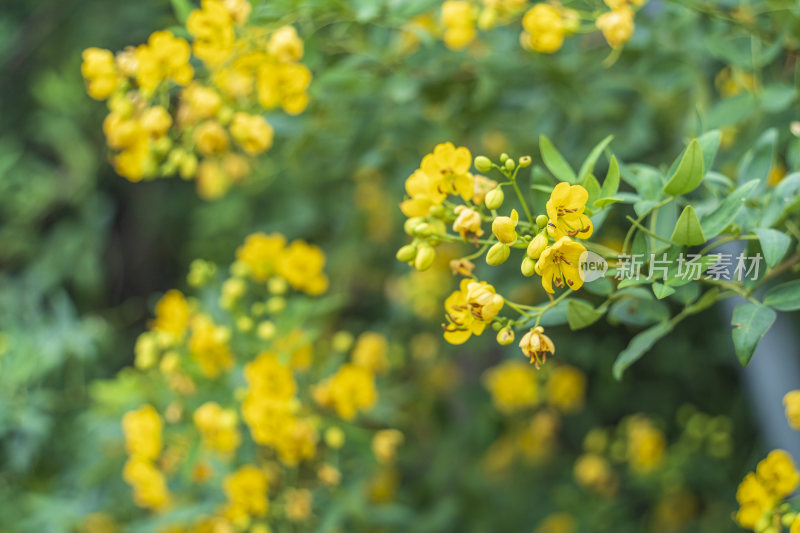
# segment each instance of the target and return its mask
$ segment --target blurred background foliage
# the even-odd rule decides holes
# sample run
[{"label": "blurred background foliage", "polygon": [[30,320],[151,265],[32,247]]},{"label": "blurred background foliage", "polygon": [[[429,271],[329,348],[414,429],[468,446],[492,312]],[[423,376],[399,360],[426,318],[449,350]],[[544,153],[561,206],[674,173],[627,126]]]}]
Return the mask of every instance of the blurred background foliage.
[{"label": "blurred background foliage", "polygon": [[[727,335],[713,310],[678,330],[620,384],[611,380],[610,364],[628,339],[597,325],[579,335],[560,334],[559,357],[588,375],[587,409],[565,421],[557,458],[538,468],[498,468],[496,483],[488,483],[483,457],[513,423],[494,412],[480,378],[483,370],[504,357],[488,338],[448,353],[437,343],[433,359],[413,357],[414,347],[435,335],[449,276],[410,273],[393,256],[403,239],[398,203],[405,179],[436,142],[451,140],[481,154],[534,155],[540,133],[548,135],[568,160],[579,161],[597,141],[612,133],[614,152],[624,160],[667,165],[689,136],[717,126],[725,132],[719,163],[733,167],[766,127],[778,128],[777,169],[799,169],[800,146],[788,127],[798,117],[797,57],[800,13],[786,2],[764,1],[733,17],[739,2],[651,1],[637,18],[636,33],[615,63],[603,65],[610,51],[598,33],[569,39],[557,55],[533,55],[519,48],[519,27],[484,31],[466,51],[452,52],[434,37],[409,24],[411,18],[439,7],[434,0],[282,0],[254,2],[259,19],[295,25],[306,45],[306,63],[314,73],[309,109],[300,117],[271,117],[277,141],[249,181],[215,203],[199,200],[192,186],[175,179],[132,184],[116,176],[108,162],[101,129],[103,107],[86,97],[79,67],[81,50],[92,45],[116,50],[145,40],[152,30],[177,24],[172,6],[165,0],[124,3],[95,0],[5,0],[0,25],[0,397],[0,531],[68,531],[96,506],[97,492],[110,484],[127,497],[118,472],[100,467],[88,432],[91,381],[109,378],[132,361],[134,338],[143,328],[159,292],[184,285],[189,262],[196,257],[226,264],[246,234],[260,230],[309,240],[326,250],[333,293],[344,297],[329,328],[382,330],[392,340],[403,384],[386,393],[396,404],[398,425],[414,444],[401,453],[402,484],[395,505],[363,522],[389,530],[440,531],[530,530],[554,509],[581,513],[580,530],[660,531],[652,502],[670,486],[688,487],[694,496],[687,531],[732,531],[735,485],[760,452]],[[675,415],[685,403],[732,421],[734,446],[724,459],[708,457],[698,444],[669,464],[674,478],[624,484],[616,499],[586,498],[571,482],[571,465],[589,428],[614,426],[633,409],[657,418],[670,443],[683,440],[687,421]]]}]

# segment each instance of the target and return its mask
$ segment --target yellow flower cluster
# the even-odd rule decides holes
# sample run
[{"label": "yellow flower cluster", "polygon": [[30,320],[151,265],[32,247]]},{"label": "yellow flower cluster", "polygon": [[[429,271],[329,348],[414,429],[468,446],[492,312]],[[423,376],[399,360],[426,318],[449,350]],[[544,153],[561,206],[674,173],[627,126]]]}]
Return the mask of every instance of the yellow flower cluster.
[{"label": "yellow flower cluster", "polygon": [[[203,0],[201,7],[191,12],[185,24],[191,42],[168,31],[156,31],[141,46],[128,48],[115,54],[107,50],[91,48],[84,51],[81,70],[90,96],[98,100],[108,100],[109,113],[102,125],[108,145],[114,152],[112,162],[117,173],[131,181],[176,175],[197,181],[198,194],[207,199],[218,198],[248,174],[251,158],[271,149],[274,131],[257,107],[268,110],[279,107],[292,116],[301,113],[308,104],[307,89],[313,76],[301,62],[305,46],[292,26],[284,26],[270,33],[260,26],[247,25],[251,7],[247,0]],[[203,64],[196,72],[191,64],[193,55]]]},{"label": "yellow flower cluster", "polygon": [[155,510],[164,510],[170,502],[170,496],[164,474],[159,470],[155,463],[161,454],[162,448],[162,434],[163,422],[155,408],[150,405],[145,405],[140,408],[125,414],[122,421],[122,427],[125,440],[125,447],[129,456],[123,470],[123,478],[133,489],[134,500],[138,506]]},{"label": "yellow flower cluster", "polygon": [[444,29],[443,34],[443,39],[446,46],[453,50],[458,50],[462,49],[472,42],[476,35],[476,8],[472,3],[466,0],[446,0],[441,7],[441,23]]},{"label": "yellow flower cluster", "polygon": [[666,440],[663,433],[653,425],[650,419],[643,416],[634,416],[627,423],[627,451],[629,464],[634,471],[642,474],[650,472],[660,467],[662,463],[666,446]]},{"label": "yellow flower cluster", "polygon": [[[239,249],[227,279],[217,279],[220,270],[206,262],[194,262],[189,285],[204,288],[203,298],[191,298],[176,290],[169,291],[155,304],[155,316],[136,344],[137,378],[144,381],[161,408],[148,404],[123,415],[122,426],[128,459],[122,473],[138,506],[155,511],[174,510],[216,493],[208,514],[189,524],[178,522],[176,531],[268,531],[268,524],[303,522],[312,515],[312,489],[337,486],[343,475],[335,465],[347,438],[338,424],[372,408],[379,401],[375,377],[389,370],[391,348],[385,336],[376,332],[364,332],[356,338],[342,331],[332,341],[322,340],[319,347],[334,346],[334,354],[324,359],[315,357],[317,332],[314,325],[307,325],[307,306],[295,304],[291,289],[317,295],[328,285],[322,268],[326,258],[319,249],[299,240],[288,245],[283,235],[252,234]],[[373,447],[380,475],[392,464],[403,438],[399,431],[388,429],[375,432]],[[218,285],[218,307],[208,298],[210,285]]]},{"label": "yellow flower cluster", "polygon": [[579,15],[575,10],[564,8],[558,1],[548,3],[540,3],[536,4],[526,12],[522,20],[523,31],[520,38],[523,48],[544,53],[552,53],[557,51],[562,47],[565,36],[575,32],[578,28],[579,22]]},{"label": "yellow flower cluster", "polygon": [[[738,523],[743,527],[757,531],[763,531],[769,524],[774,523],[773,516],[780,513],[777,508],[782,499],[794,492],[800,480],[800,476],[790,455],[785,450],[774,450],[758,464],[755,472],[748,473],[744,478],[737,489],[736,498],[740,506],[736,516]],[[794,519],[791,524],[791,532],[800,527],[800,519]]]},{"label": "yellow flower cluster", "polygon": [[538,405],[542,399],[552,410],[566,415],[577,413],[583,408],[585,400],[586,376],[578,369],[568,365],[557,366],[541,377],[531,370],[529,365],[516,361],[507,361],[486,371],[483,379],[497,410],[505,414],[509,414]]}]

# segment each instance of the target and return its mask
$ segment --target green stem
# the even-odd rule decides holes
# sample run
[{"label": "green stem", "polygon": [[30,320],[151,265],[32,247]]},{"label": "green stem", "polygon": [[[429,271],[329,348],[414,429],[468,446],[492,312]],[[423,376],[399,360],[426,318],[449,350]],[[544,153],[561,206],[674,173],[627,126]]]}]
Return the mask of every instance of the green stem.
[{"label": "green stem", "polygon": [[[657,204],[653,206],[641,215],[635,220],[636,224],[640,225],[643,220],[647,216],[651,213],[653,209],[657,209],[665,205],[675,199],[671,196],[666,198]],[[636,226],[635,225],[630,228],[626,234],[623,244],[622,253],[627,254],[629,250],[629,244]]]},{"label": "green stem", "polygon": [[734,241],[739,240],[751,240],[758,239],[758,235],[746,235],[742,236],[728,236],[717,240],[710,243],[698,252],[699,255],[704,255],[711,250],[723,244]]},{"label": "green stem", "polygon": [[511,182],[520,202],[528,220],[532,226],[534,222],[532,215],[524,198],[521,191],[518,186],[514,178]]}]

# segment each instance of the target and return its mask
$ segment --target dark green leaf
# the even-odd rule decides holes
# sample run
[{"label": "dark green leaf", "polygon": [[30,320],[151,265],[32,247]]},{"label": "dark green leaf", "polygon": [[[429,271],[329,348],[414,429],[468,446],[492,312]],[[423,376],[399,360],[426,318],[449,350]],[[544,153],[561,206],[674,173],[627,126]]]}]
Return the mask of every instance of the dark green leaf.
[{"label": "dark green leaf", "polygon": [[662,299],[676,292],[676,289],[671,286],[660,283],[654,282],[652,286],[653,292],[657,299]]},{"label": "dark green leaf", "polygon": [[594,166],[601,153],[612,140],[614,135],[609,135],[595,146],[581,166],[578,176],[578,182],[581,183],[593,172]]},{"label": "dark green leaf", "polygon": [[684,154],[675,172],[664,187],[664,192],[671,195],[677,195],[686,194],[694,190],[700,183],[703,177],[705,168],[703,154],[701,147],[697,139],[692,140]]},{"label": "dark green leaf", "polygon": [[694,209],[691,205],[687,205],[684,209],[677,221],[675,228],[670,239],[675,243],[690,246],[704,244],[706,241],[700,222]]},{"label": "dark green leaf", "polygon": [[613,375],[617,380],[621,379],[623,373],[628,367],[639,359],[659,340],[671,331],[673,326],[669,321],[664,321],[638,334],[631,340],[629,344],[618,356],[613,366]]},{"label": "dark green leaf", "polygon": [[758,344],[774,322],[776,315],[775,311],[766,306],[749,302],[738,305],[734,310],[731,323],[734,327],[732,334],[736,354],[742,366],[747,366]]},{"label": "dark green leaf", "polygon": [[785,255],[791,243],[791,238],[783,232],[774,229],[764,228],[755,228],[754,231],[758,236],[766,262],[769,267],[773,267],[779,263]]},{"label": "dark green leaf", "polygon": [[800,279],[795,281],[787,282],[773,287],[766,292],[764,299],[764,304],[780,311],[791,311],[800,309]]},{"label": "dark green leaf", "polygon": [[732,222],[743,205],[744,201],[749,195],[759,185],[759,179],[754,179],[740,186],[736,189],[713,211],[704,217],[702,221],[702,227],[705,238],[710,240],[718,235]]}]

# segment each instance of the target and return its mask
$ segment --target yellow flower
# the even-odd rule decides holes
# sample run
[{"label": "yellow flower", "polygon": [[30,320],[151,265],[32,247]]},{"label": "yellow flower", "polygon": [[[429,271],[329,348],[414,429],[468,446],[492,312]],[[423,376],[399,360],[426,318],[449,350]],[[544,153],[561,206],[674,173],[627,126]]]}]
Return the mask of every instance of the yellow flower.
[{"label": "yellow flower", "polygon": [[257,281],[266,282],[275,272],[276,259],[281,255],[286,245],[286,240],[282,235],[275,233],[269,235],[260,232],[249,235],[245,240],[244,244],[237,249],[236,254],[237,260],[246,264],[249,270],[250,276]]},{"label": "yellow flower", "polygon": [[547,214],[549,219],[547,227],[549,233],[556,240],[566,235],[586,239],[592,235],[592,222],[584,213],[585,205],[588,199],[588,192],[580,185],[570,185],[565,182],[561,182],[554,189],[546,205]]},{"label": "yellow flower", "polygon": [[783,398],[783,402],[787,419],[792,429],[800,430],[800,390],[794,390],[787,393]]},{"label": "yellow flower", "polygon": [[136,69],[136,79],[138,86],[146,91],[153,91],[164,81],[171,80],[180,85],[187,85],[192,79],[194,74],[193,69],[189,63],[190,55],[190,49],[186,40],[176,37],[170,31],[158,31],[151,34],[146,45],[139,46],[135,51]]},{"label": "yellow flower", "polygon": [[286,496],[287,500],[286,505],[286,515],[289,520],[293,522],[300,522],[305,520],[310,516],[312,503],[312,495],[310,491],[306,489],[290,489]]},{"label": "yellow flower", "polygon": [[120,77],[115,66],[114,55],[108,50],[96,48],[89,48],[83,51],[82,56],[81,72],[87,83],[87,92],[92,99],[100,100],[104,100],[111,96],[116,90],[120,82]]},{"label": "yellow flower", "polygon": [[237,112],[234,116],[230,127],[230,131],[232,136],[245,152],[251,155],[257,155],[267,150],[272,146],[273,138],[273,130],[265,118],[259,115],[251,115],[241,112]]},{"label": "yellow flower", "polygon": [[543,53],[552,53],[557,51],[562,47],[565,33],[564,23],[559,7],[550,4],[538,3],[524,14],[522,24],[525,31],[521,35],[522,46]]},{"label": "yellow flower", "polygon": [[204,445],[208,448],[227,454],[236,450],[240,443],[240,435],[237,428],[238,424],[238,417],[236,411],[229,409],[224,409],[215,402],[206,402],[193,413],[193,422],[201,433]]},{"label": "yellow flower", "polygon": [[475,8],[470,2],[463,0],[447,0],[442,4],[441,11],[441,21],[444,28],[444,33],[443,38],[446,46],[453,50],[459,50],[465,47],[475,38],[476,32],[475,24],[476,16]]},{"label": "yellow flower", "polygon": [[480,335],[484,330],[487,324],[492,321],[502,308],[504,303],[502,296],[496,294],[494,287],[485,282],[476,282],[470,279],[463,279],[460,284],[459,290],[452,293],[445,302],[445,307],[448,323],[445,327],[444,337],[446,341],[452,344],[462,344],[472,335]]},{"label": "yellow flower", "polygon": [[469,151],[466,147],[456,148],[451,142],[436,145],[432,153],[426,155],[422,160],[420,168],[436,185],[439,191],[446,194],[459,194],[465,200],[470,200],[474,193],[473,176],[468,172],[473,160]]},{"label": "yellow flower", "polygon": [[768,490],[777,498],[782,498],[792,493],[795,489],[800,481],[800,476],[789,453],[783,450],[773,450],[766,458],[759,463],[756,470],[756,474]]},{"label": "yellow flower", "polygon": [[193,83],[181,91],[180,96],[180,105],[178,113],[179,122],[186,124],[192,124],[205,119],[216,117],[219,112],[222,105],[222,99],[214,89],[200,85],[199,83]]},{"label": "yellow flower", "polygon": [[224,491],[230,504],[241,512],[251,516],[264,516],[267,512],[269,505],[267,497],[268,481],[264,472],[255,466],[251,465],[246,465],[225,477],[223,484]]},{"label": "yellow flower", "polygon": [[152,137],[157,138],[163,137],[168,131],[172,124],[172,118],[168,111],[163,106],[154,106],[143,111],[140,119],[141,125]]},{"label": "yellow flower", "polygon": [[513,244],[517,239],[517,234],[515,230],[519,219],[517,211],[513,209],[510,217],[503,216],[499,216],[495,218],[492,224],[492,231],[499,241],[506,244]]},{"label": "yellow flower", "polygon": [[215,378],[224,370],[229,370],[234,364],[233,356],[227,342],[230,336],[230,331],[223,327],[215,325],[210,317],[203,315],[198,315],[192,319],[191,328],[192,334],[188,342],[188,346],[191,356],[198,364],[203,374],[209,378]]},{"label": "yellow flower", "polygon": [[335,486],[339,484],[341,480],[341,474],[339,470],[335,467],[331,465],[327,464],[323,464],[317,471],[317,478],[324,484],[328,486]]},{"label": "yellow flower", "polygon": [[138,506],[155,510],[162,510],[170,503],[170,497],[165,477],[150,461],[137,456],[131,456],[124,465],[123,478],[127,483],[133,487],[133,493],[134,501]]},{"label": "yellow flower", "polygon": [[201,9],[196,9],[191,12],[186,23],[187,30],[194,38],[192,46],[195,55],[210,67],[217,67],[229,59],[233,52],[233,47],[235,38],[233,26],[233,20],[230,12],[220,0],[202,0]]},{"label": "yellow flower", "polygon": [[540,363],[543,364],[546,362],[547,353],[554,354],[555,350],[554,344],[550,338],[543,334],[544,329],[540,326],[537,326],[528,331],[521,339],[519,345],[524,355],[530,359],[530,363],[535,365],[536,370],[540,368]]},{"label": "yellow flower", "polygon": [[410,198],[402,202],[400,206],[402,213],[408,217],[419,217],[428,215],[431,207],[441,205],[447,194],[440,189],[437,177],[431,177],[420,169],[418,169],[406,180],[405,185],[406,191]]},{"label": "yellow flower", "polygon": [[395,429],[387,429],[376,432],[372,441],[372,450],[375,456],[380,463],[387,464],[393,462],[397,453],[397,449],[402,443],[404,439],[403,433]]},{"label": "yellow flower", "polygon": [[236,24],[240,26],[244,25],[249,17],[252,7],[248,0],[224,0],[224,5],[231,15]]},{"label": "yellow flower", "polygon": [[481,237],[484,233],[481,227],[481,222],[482,222],[480,214],[475,210],[462,205],[460,205],[455,207],[455,213],[458,215],[453,224],[453,230],[460,233],[462,238],[466,238],[468,234],[472,235],[476,238]]},{"label": "yellow flower", "polygon": [[156,460],[160,454],[162,447],[162,439],[161,435],[163,424],[162,420],[155,408],[150,405],[145,405],[136,410],[127,412],[122,418],[122,427],[125,439],[125,447],[128,454],[144,460]]},{"label": "yellow flower", "polygon": [[579,270],[579,259],[582,253],[586,251],[585,247],[567,237],[562,237],[544,250],[536,263],[535,270],[542,278],[543,288],[549,293],[554,293],[553,284],[559,288],[566,286],[574,290],[579,290],[583,283]]},{"label": "yellow flower", "polygon": [[306,91],[312,79],[312,74],[308,68],[300,64],[272,62],[268,61],[260,65],[257,74],[256,86],[260,105],[266,109],[272,109],[280,105],[289,115],[297,115],[305,109],[308,103],[308,98]]},{"label": "yellow flower", "polygon": [[283,26],[274,32],[270,37],[267,47],[267,52],[281,62],[297,62],[303,57],[304,47],[303,42],[299,37],[294,27],[290,26]]},{"label": "yellow flower", "polygon": [[483,203],[487,193],[497,188],[498,184],[496,181],[490,179],[480,175],[473,175],[474,187],[474,191],[472,200],[474,204],[479,205]]},{"label": "yellow flower", "polygon": [[267,397],[274,400],[287,402],[296,394],[297,386],[290,368],[279,361],[277,353],[267,351],[261,353],[252,361],[244,366],[244,376],[250,387],[250,391],[257,395]]},{"label": "yellow flower", "polygon": [[554,407],[560,411],[568,414],[576,412],[583,408],[586,384],[586,378],[582,372],[576,368],[568,365],[555,367],[548,379],[546,387],[546,395],[548,404]]},{"label": "yellow flower", "polygon": [[538,389],[535,375],[526,364],[516,361],[507,361],[486,371],[484,375],[484,383],[491,395],[494,406],[500,411],[506,414],[510,414],[536,405],[538,398]]},{"label": "yellow flower", "polygon": [[539,525],[533,533],[574,533],[577,529],[575,521],[569,514],[563,513],[554,513],[547,516]]},{"label": "yellow flower", "polygon": [[277,271],[294,289],[303,291],[311,295],[318,295],[323,293],[327,290],[329,282],[323,271],[326,260],[324,252],[318,247],[299,240],[292,242],[282,253],[277,265]]},{"label": "yellow flower", "polygon": [[185,297],[180,291],[174,290],[169,290],[157,303],[155,309],[155,319],[152,325],[152,329],[157,332],[164,335],[170,342],[176,342],[180,340],[186,331],[188,325],[190,313],[188,304]]},{"label": "yellow flower", "polygon": [[743,527],[751,529],[755,529],[756,525],[761,519],[765,512],[774,507],[775,501],[768,491],[756,475],[752,472],[747,474],[737,488],[736,498],[740,506],[736,516],[737,522]]},{"label": "yellow flower", "polygon": [[666,441],[663,433],[654,426],[650,420],[638,414],[630,420],[627,427],[628,453],[628,459],[633,470],[639,473],[647,473],[653,471],[661,465],[666,447]]},{"label": "yellow flower", "polygon": [[599,455],[591,453],[586,453],[577,459],[574,466],[573,471],[576,481],[583,487],[594,491],[604,495],[610,495],[615,492],[618,484],[617,479],[607,459]]},{"label": "yellow flower", "polygon": [[223,127],[218,122],[211,120],[202,123],[195,128],[193,136],[195,142],[200,152],[204,155],[211,155],[223,153],[228,149],[229,141],[228,135]]},{"label": "yellow flower", "polygon": [[634,15],[633,10],[626,6],[619,9],[613,10],[603,14],[597,19],[596,24],[597,28],[601,30],[605,39],[612,48],[617,48],[622,46],[629,41],[634,32]]},{"label": "yellow flower", "polygon": [[196,178],[198,195],[202,198],[207,200],[211,200],[219,198],[225,195],[233,181],[228,175],[220,162],[216,160],[205,160],[198,166]]},{"label": "yellow flower", "polygon": [[378,397],[373,373],[368,369],[351,364],[343,364],[335,374],[316,386],[313,390],[314,401],[323,406],[331,406],[343,420],[353,420],[359,411],[367,411],[375,405]]},{"label": "yellow flower", "polygon": [[373,332],[364,332],[357,339],[352,355],[352,360],[355,365],[367,368],[376,374],[380,374],[386,371],[388,367],[388,343],[385,336],[379,333]]},{"label": "yellow flower", "polygon": [[534,260],[538,259],[546,248],[548,244],[548,239],[544,232],[540,232],[532,239],[528,246],[526,250],[526,255],[530,258]]}]

